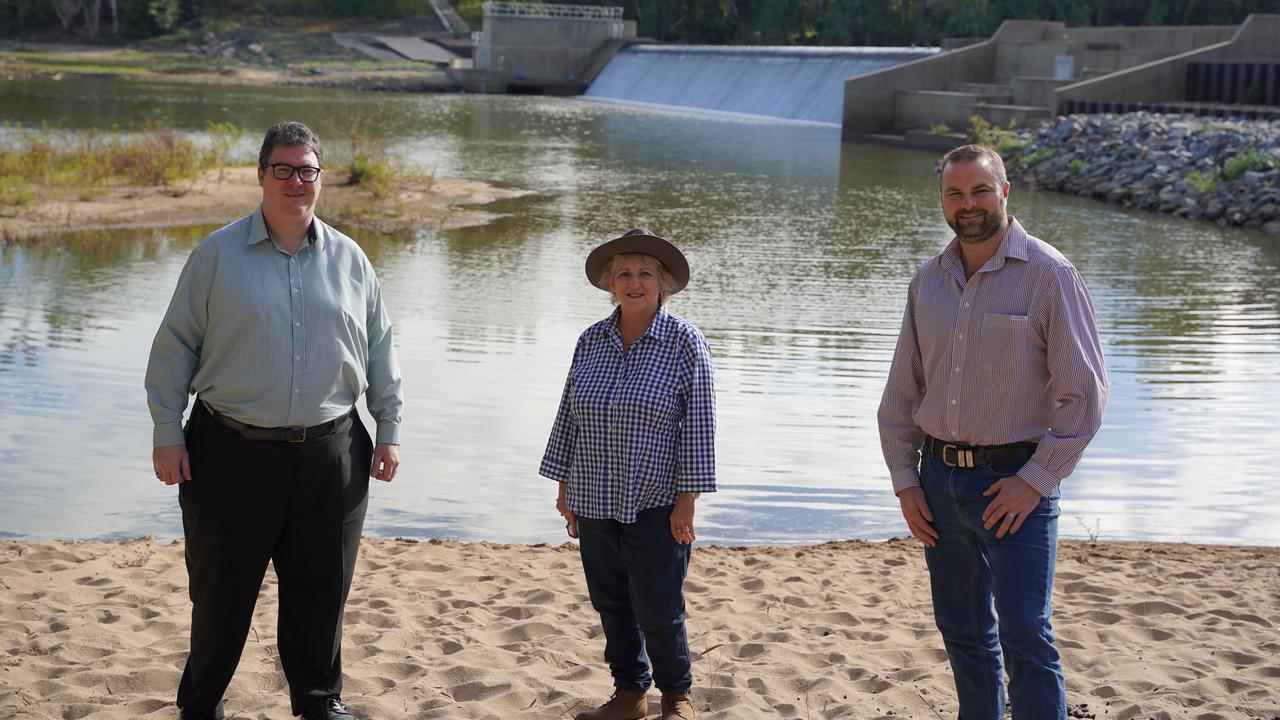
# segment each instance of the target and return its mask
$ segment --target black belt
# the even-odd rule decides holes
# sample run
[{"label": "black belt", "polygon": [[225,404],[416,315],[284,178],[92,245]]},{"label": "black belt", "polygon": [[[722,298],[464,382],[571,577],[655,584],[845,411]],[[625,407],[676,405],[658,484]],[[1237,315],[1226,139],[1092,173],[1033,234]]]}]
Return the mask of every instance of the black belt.
[{"label": "black belt", "polygon": [[218,412],[202,399],[198,400],[215,421],[239,434],[245,439],[265,441],[300,443],[311,437],[316,437],[328,433],[349,417],[350,412],[332,420],[311,427],[297,426],[266,428],[245,424]]},{"label": "black belt", "polygon": [[937,457],[950,467],[965,468],[974,468],[1005,461],[1029,458],[1038,447],[1036,443],[1027,442],[993,446],[979,446],[956,443],[948,443],[936,438],[928,437],[924,444],[924,451]]}]

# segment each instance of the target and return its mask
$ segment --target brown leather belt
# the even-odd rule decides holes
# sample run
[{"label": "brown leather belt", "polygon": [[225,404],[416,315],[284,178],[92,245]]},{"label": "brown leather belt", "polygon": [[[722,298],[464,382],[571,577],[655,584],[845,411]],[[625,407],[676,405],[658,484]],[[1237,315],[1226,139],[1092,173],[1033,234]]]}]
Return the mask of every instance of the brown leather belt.
[{"label": "brown leather belt", "polygon": [[267,428],[245,424],[218,412],[201,398],[199,402],[216,422],[236,432],[246,439],[264,441],[299,443],[304,442],[308,439],[323,435],[333,430],[342,422],[350,417],[350,412],[333,420],[310,427],[298,426]]},{"label": "brown leather belt", "polygon": [[1028,460],[1038,447],[1036,443],[1027,442],[993,446],[978,446],[959,443],[947,443],[931,436],[924,442],[924,451],[942,460],[947,466],[968,469],[1011,460]]}]

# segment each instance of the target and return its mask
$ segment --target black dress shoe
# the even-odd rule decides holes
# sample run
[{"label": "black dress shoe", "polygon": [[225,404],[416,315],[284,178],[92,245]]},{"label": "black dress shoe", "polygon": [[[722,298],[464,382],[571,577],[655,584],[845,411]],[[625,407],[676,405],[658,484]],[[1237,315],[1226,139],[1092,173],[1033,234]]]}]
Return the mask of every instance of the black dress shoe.
[{"label": "black dress shoe", "polygon": [[334,696],[308,706],[301,714],[302,720],[355,720],[354,716],[342,705],[338,697]]}]

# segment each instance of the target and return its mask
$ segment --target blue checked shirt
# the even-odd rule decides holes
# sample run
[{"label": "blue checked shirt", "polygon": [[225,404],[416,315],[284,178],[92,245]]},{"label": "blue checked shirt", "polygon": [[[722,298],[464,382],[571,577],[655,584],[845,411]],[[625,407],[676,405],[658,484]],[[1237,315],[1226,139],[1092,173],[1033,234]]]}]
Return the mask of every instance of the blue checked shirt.
[{"label": "blue checked shirt", "polygon": [[660,307],[650,327],[625,354],[618,326],[619,311],[587,328],[579,337],[557,414],[539,471],[541,475],[567,484],[567,501],[570,511],[588,518],[635,522],[638,511],[675,503],[677,492],[715,492],[715,390],[710,348],[698,328]]}]

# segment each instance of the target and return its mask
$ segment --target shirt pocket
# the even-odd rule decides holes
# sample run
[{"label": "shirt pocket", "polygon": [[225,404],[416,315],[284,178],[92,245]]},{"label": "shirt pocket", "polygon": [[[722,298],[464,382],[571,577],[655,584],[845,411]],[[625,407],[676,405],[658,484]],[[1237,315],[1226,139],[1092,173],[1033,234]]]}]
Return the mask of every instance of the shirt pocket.
[{"label": "shirt pocket", "polygon": [[1015,373],[1023,366],[1026,350],[1028,327],[1028,318],[1023,315],[1013,315],[993,313],[986,313],[983,318],[981,331],[978,364],[981,369],[999,372]]}]

